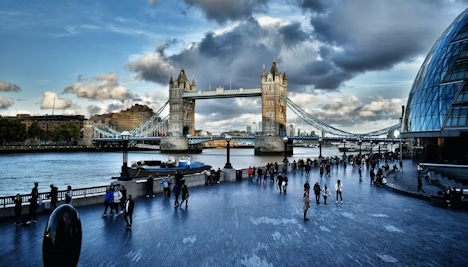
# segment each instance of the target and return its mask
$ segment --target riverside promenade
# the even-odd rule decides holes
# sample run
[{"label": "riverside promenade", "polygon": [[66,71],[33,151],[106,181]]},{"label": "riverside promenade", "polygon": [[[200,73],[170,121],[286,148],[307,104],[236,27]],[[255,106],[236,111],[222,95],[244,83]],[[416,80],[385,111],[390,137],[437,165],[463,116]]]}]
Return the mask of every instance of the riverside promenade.
[{"label": "riverside promenade", "polygon": [[[82,223],[83,237],[79,266],[321,266],[466,266],[468,262],[468,245],[467,212],[433,207],[429,202],[395,193],[385,188],[370,186],[367,169],[363,169],[363,181],[359,182],[358,169],[348,165],[347,169],[333,167],[330,178],[320,178],[317,169],[313,169],[309,177],[296,173],[288,173],[289,183],[287,194],[279,194],[274,183],[259,184],[247,180],[190,188],[189,208],[174,209],[174,196],[169,199],[160,194],[153,198],[136,198],[132,230],[126,230],[123,215],[100,218],[104,208],[100,205],[78,207]],[[37,223],[15,228],[13,219],[5,219],[0,222],[0,229],[3,238],[0,253],[0,266],[42,266],[42,240],[48,214],[40,214]],[[311,208],[308,213],[309,221],[303,221],[303,184],[307,179],[312,186],[317,181],[330,186],[332,193],[337,179],[343,182],[343,203],[335,204],[334,197],[329,198],[326,204],[316,205],[311,191]],[[405,161],[404,172],[415,171],[416,167]]]}]

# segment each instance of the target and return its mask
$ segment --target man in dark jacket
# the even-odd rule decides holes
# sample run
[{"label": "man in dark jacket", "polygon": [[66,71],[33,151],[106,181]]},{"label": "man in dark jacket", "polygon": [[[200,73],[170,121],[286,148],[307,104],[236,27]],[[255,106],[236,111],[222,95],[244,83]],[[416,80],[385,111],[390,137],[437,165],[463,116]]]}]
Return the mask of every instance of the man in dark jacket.
[{"label": "man in dark jacket", "polygon": [[51,191],[49,195],[49,196],[51,200],[51,210],[53,210],[57,207],[58,193],[58,188],[52,184],[50,185]]},{"label": "man in dark jacket", "polygon": [[28,224],[32,222],[33,223],[37,222],[36,221],[36,213],[38,197],[39,197],[38,192],[38,184],[36,181],[34,184],[34,187],[31,192],[31,197],[29,200],[30,204],[29,209],[29,221],[27,222]]},{"label": "man in dark jacket", "polygon": [[148,177],[146,185],[147,189],[147,193],[146,197],[150,197],[150,196],[154,197],[153,186],[154,181],[153,179],[153,175],[149,175],[149,177]]},{"label": "man in dark jacket", "polygon": [[[132,228],[132,219],[134,207],[134,202],[130,193],[128,196],[128,198],[125,202],[124,211],[124,219],[126,223],[126,229],[131,230]],[[129,221],[128,221],[127,217],[129,217]],[[130,224],[129,222],[130,220]]]}]

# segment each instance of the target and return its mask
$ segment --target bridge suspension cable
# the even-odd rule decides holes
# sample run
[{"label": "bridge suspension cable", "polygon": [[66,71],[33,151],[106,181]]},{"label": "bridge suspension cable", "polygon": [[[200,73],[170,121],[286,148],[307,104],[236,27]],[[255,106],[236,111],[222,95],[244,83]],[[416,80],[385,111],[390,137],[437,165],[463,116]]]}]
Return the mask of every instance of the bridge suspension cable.
[{"label": "bridge suspension cable", "polygon": [[345,137],[366,137],[377,136],[385,134],[393,130],[393,131],[401,128],[401,124],[397,124],[383,129],[367,133],[359,134],[347,132],[339,129],[327,124],[311,115],[306,112],[291,100],[282,96],[279,97],[286,102],[287,106],[290,107],[293,112],[310,125],[318,129],[319,130],[324,131],[333,135]]},{"label": "bridge suspension cable", "polygon": [[[131,136],[143,136],[142,133],[145,132],[146,134],[150,131],[148,130],[144,130],[147,129],[155,121],[159,118],[162,112],[168,104],[169,103],[169,99],[156,113],[147,120],[135,128],[130,131]],[[151,128],[155,128],[154,126]],[[156,124],[159,125],[159,124],[160,123]]]}]

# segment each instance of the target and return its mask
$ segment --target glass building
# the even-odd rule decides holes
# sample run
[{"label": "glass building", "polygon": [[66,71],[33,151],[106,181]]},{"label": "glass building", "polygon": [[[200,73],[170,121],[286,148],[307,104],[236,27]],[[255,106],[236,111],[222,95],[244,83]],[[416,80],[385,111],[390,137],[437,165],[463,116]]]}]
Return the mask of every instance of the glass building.
[{"label": "glass building", "polygon": [[415,140],[413,144],[420,161],[444,163],[468,163],[468,36],[468,9],[465,9],[443,33],[436,42],[427,56],[416,77],[410,93],[402,124],[402,138]]}]

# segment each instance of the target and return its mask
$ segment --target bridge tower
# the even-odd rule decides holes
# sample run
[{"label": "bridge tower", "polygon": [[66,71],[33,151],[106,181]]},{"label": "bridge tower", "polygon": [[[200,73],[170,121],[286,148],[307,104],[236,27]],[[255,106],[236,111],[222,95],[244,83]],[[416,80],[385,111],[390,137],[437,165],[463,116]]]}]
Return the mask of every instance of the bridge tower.
[{"label": "bridge tower", "polygon": [[[263,68],[261,79],[262,97],[262,129],[258,129],[262,134],[255,138],[255,155],[280,153],[284,153],[285,146],[282,137],[287,135],[286,130],[286,103],[279,97],[281,96],[287,98],[288,83],[286,73],[280,73],[275,58],[268,73],[265,72],[265,65]],[[289,141],[287,146],[288,154],[292,154],[292,141]]]},{"label": "bridge tower", "polygon": [[195,131],[195,100],[183,98],[183,92],[196,91],[196,85],[193,79],[191,84],[186,75],[184,68],[182,68],[177,79],[173,80],[171,76],[169,83],[169,108],[170,117],[168,123],[167,136],[161,138],[161,151],[174,152],[181,152],[189,150],[188,145],[187,135],[194,135]]}]

